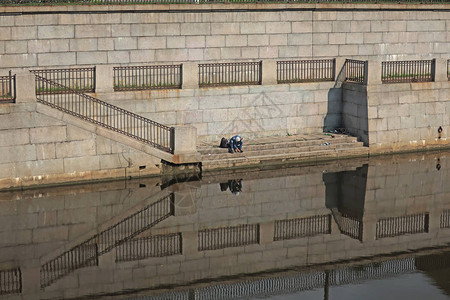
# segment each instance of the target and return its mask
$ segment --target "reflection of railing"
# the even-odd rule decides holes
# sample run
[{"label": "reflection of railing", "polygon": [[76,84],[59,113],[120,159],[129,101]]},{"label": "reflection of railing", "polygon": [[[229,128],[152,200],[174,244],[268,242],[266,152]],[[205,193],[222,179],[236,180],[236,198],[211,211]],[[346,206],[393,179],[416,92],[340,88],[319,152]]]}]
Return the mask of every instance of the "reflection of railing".
[{"label": "reflection of railing", "polygon": [[52,260],[42,265],[40,275],[41,273],[41,287],[43,288],[51,284],[59,279],[76,270],[85,267],[98,265],[98,256],[97,245],[91,241],[88,241],[75,247]]},{"label": "reflection of railing", "polygon": [[207,286],[203,288],[203,282],[200,287],[195,287],[189,290],[173,291],[153,296],[134,297],[131,299],[140,300],[186,299],[207,300],[211,299],[220,300],[224,299],[270,298],[268,296],[292,294],[297,292],[321,288],[325,288],[325,294],[331,286],[355,284],[370,280],[386,279],[414,272],[418,270],[436,270],[446,268],[450,265],[450,257],[448,252],[443,253],[414,257],[413,253],[410,257],[390,258],[383,260],[376,258],[376,262],[365,264],[361,264],[360,259],[356,259],[353,263],[347,261],[346,266],[330,269],[331,265],[318,266],[314,268],[315,271],[310,270],[288,271],[288,274],[280,275],[280,273],[274,274],[266,273],[263,275],[252,275],[250,280],[248,277],[235,279],[230,283],[211,283]]},{"label": "reflection of railing", "polygon": [[114,91],[141,90],[164,89],[177,89],[181,88],[181,65],[157,65],[155,66],[137,66],[115,67],[113,68],[114,76]]},{"label": "reflection of railing", "polygon": [[321,215],[319,216],[315,216],[303,218],[294,219],[286,220],[279,220],[275,221],[274,237],[274,241],[290,239],[312,236],[322,234],[331,234],[331,215]]},{"label": "reflection of railing", "polygon": [[18,269],[0,270],[0,295],[21,293],[22,291],[22,281],[21,270],[17,268]]},{"label": "reflection of railing", "polygon": [[415,269],[415,257],[407,257],[409,258],[387,260],[382,262],[352,267],[348,267],[332,270],[330,273],[330,285],[343,285],[361,282],[366,280],[381,279],[388,278],[398,274],[403,274],[413,272]]},{"label": "reflection of railing", "polygon": [[258,280],[250,280],[233,284],[222,284],[214,285],[194,290],[195,299],[200,300],[207,300],[212,299],[216,300],[227,299],[239,299],[256,296],[261,297],[272,295],[292,293],[302,291],[318,288],[324,286],[325,282],[325,272],[312,272],[310,273],[299,273],[292,276],[282,276],[271,278],[266,278]]},{"label": "reflection of railing", "polygon": [[335,72],[335,59],[325,59],[323,60],[307,60],[285,61],[277,61],[277,82],[280,83],[309,82],[333,81]]},{"label": "reflection of railing", "polygon": [[139,234],[152,227],[170,216],[174,215],[174,207],[173,194],[169,194],[156,202],[146,207],[96,235],[54,259],[44,264],[41,268],[41,287],[43,288],[48,286],[54,282],[77,269],[88,266],[94,266],[98,264],[98,256],[106,253],[110,251],[114,248],[130,240]]},{"label": "reflection of railing", "polygon": [[36,80],[36,94],[63,93],[70,92],[70,90],[75,90],[79,92],[95,92],[95,67],[91,68],[81,68],[59,69],[30,70],[33,73],[39,76],[61,85],[63,87],[57,86],[47,86],[43,81]]},{"label": "reflection of railing", "polygon": [[199,251],[220,249],[230,247],[235,247],[259,243],[259,224],[245,224],[236,226],[212,229],[208,229],[202,230],[198,232],[198,249]]},{"label": "reflection of railing", "polygon": [[335,208],[331,210],[336,223],[341,233],[357,240],[362,241],[363,231],[363,224],[362,220],[359,219],[354,217],[349,216],[340,212],[339,211],[339,210]]},{"label": "reflection of railing", "polygon": [[[166,126],[116,106],[71,89],[70,88],[49,80],[36,74],[36,81],[38,86],[44,91],[38,95],[37,101],[90,122],[151,145],[163,151],[173,153],[174,145],[174,128]],[[56,94],[52,91],[59,89],[65,92]]]},{"label": "reflection of railing", "polygon": [[429,213],[423,213],[419,214],[416,214],[404,216],[388,218],[383,218],[377,221],[376,228],[376,238],[393,237],[406,234],[412,234],[428,232],[429,217]]},{"label": "reflection of railing", "polygon": [[168,256],[172,255],[181,254],[181,233],[176,233],[174,234],[170,234],[153,236],[137,239],[130,240],[123,244],[117,247],[116,257],[116,261],[129,261],[143,259],[151,257],[157,257]]},{"label": "reflection of railing", "polygon": [[443,211],[440,217],[440,228],[450,228],[450,209],[448,209]]}]

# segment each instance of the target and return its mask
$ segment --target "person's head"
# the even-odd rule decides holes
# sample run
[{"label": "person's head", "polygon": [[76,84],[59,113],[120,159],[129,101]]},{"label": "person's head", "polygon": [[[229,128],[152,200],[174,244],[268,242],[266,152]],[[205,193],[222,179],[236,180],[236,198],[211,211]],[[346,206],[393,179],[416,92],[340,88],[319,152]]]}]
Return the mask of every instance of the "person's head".
[{"label": "person's head", "polygon": [[237,142],[240,142],[241,141],[241,137],[239,136],[237,136],[236,139]]}]

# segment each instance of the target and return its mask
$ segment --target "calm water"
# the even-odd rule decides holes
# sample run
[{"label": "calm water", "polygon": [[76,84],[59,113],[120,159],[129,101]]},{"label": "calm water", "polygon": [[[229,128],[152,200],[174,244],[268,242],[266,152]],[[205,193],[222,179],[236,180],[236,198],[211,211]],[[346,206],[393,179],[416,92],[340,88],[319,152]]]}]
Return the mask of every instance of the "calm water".
[{"label": "calm water", "polygon": [[296,299],[450,299],[450,151],[423,154],[402,155],[306,166],[282,166],[201,174],[201,178],[173,179],[146,179],[38,189],[0,193],[0,299]]}]

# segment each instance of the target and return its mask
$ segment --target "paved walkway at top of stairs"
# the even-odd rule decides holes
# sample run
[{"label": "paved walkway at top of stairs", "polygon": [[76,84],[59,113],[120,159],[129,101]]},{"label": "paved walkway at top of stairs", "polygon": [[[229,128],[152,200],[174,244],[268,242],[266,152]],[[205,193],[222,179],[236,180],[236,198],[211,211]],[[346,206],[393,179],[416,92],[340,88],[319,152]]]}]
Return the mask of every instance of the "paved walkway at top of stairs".
[{"label": "paved walkway at top of stairs", "polygon": [[243,153],[228,153],[228,149],[220,148],[218,146],[220,142],[202,142],[198,144],[197,148],[202,157],[202,166],[203,170],[207,170],[229,168],[237,168],[262,164],[278,164],[290,162],[309,162],[333,160],[355,157],[367,157],[369,152],[368,147],[364,147],[362,142],[358,142],[357,138],[342,134],[334,134],[325,133],[321,134],[303,134],[287,136],[282,136],[266,137],[254,139],[246,139],[244,135]]}]

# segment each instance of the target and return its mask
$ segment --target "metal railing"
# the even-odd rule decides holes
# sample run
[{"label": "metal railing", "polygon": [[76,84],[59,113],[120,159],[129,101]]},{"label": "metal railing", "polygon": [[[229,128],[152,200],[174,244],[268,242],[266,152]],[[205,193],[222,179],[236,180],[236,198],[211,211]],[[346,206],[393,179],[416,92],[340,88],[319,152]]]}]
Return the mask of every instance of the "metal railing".
[{"label": "metal railing", "polygon": [[84,93],[89,92],[95,92],[95,75],[96,67],[91,68],[82,68],[60,69],[30,70],[31,72],[38,76],[45,78],[62,86],[61,87],[55,86],[49,86],[42,82],[36,82],[36,95],[52,93],[50,94],[59,93],[69,93],[73,90]]},{"label": "metal railing", "polygon": [[161,257],[174,255],[182,253],[181,244],[181,233],[175,233],[173,234],[159,235],[131,240],[117,247],[116,256],[116,262],[123,261],[130,261],[143,259],[151,257]]},{"label": "metal railing", "polygon": [[447,75],[449,82],[450,80],[450,59],[448,60],[447,61]]},{"label": "metal railing", "polygon": [[428,232],[429,220],[429,213],[422,213],[420,214],[415,214],[404,216],[388,218],[383,218],[377,221],[376,228],[376,239],[388,237],[393,237],[402,235],[407,234],[412,234]]},{"label": "metal railing", "polygon": [[9,75],[7,76],[0,76],[0,103],[13,103],[15,102],[16,94],[16,75],[12,75],[11,71],[9,71]]},{"label": "metal railing", "polygon": [[354,60],[350,59],[346,59],[345,64],[345,81],[349,82],[360,83],[365,83],[365,77],[367,65],[367,61]]},{"label": "metal railing", "polygon": [[304,218],[300,218],[287,220],[276,220],[274,227],[274,236],[273,240],[276,241],[289,239],[293,239],[303,237],[307,237],[322,234],[331,234],[331,215],[321,215],[319,216],[313,216]]},{"label": "metal railing", "polygon": [[435,60],[417,60],[415,61],[388,61],[382,62],[381,79],[383,83],[397,83],[420,82],[429,82],[434,81],[435,65]]},{"label": "metal railing", "polygon": [[[43,92],[37,95],[37,101],[80,118],[143,142],[151,145],[160,150],[173,153],[174,147],[174,128],[166,126],[116,106],[68,88],[38,75],[36,75],[36,79],[37,85],[43,88]],[[50,91],[58,89],[65,90],[65,92],[56,94]]]},{"label": "metal railing", "polygon": [[41,288],[45,288],[59,279],[76,270],[85,267],[98,265],[98,257],[106,253],[128,241],[166,219],[174,214],[174,194],[172,193],[163,197],[154,203],[143,208],[139,211],[131,215],[69,250],[41,266],[40,275],[41,273]]},{"label": "metal railing", "polygon": [[113,68],[114,76],[114,91],[144,90],[161,89],[180,89],[182,84],[181,65],[158,65],[156,66],[138,66],[116,67]]},{"label": "metal railing", "polygon": [[448,209],[443,211],[440,217],[440,228],[450,228],[450,209]]},{"label": "metal railing", "polygon": [[231,247],[236,247],[259,243],[259,224],[244,224],[242,225],[228,227],[212,229],[208,229],[202,230],[198,232],[198,250],[200,251],[221,249]]},{"label": "metal railing", "polygon": [[335,59],[326,59],[322,60],[306,60],[284,61],[277,61],[277,83],[315,82],[330,81],[334,81],[335,75]]},{"label": "metal railing", "polygon": [[0,295],[13,294],[21,293],[22,291],[22,281],[21,270],[18,268],[14,269],[4,270],[0,270]]},{"label": "metal railing", "polygon": [[[295,0],[291,1],[283,0],[0,0],[0,5],[37,5],[60,4],[83,4],[100,5],[123,4],[186,4],[193,3],[197,4],[202,3],[208,4],[215,3],[282,3],[311,3],[311,0]],[[403,0],[402,3],[418,3],[422,4],[424,3],[431,4],[448,3],[448,0]],[[352,3],[372,3],[375,1],[367,0],[353,0]],[[399,1],[391,0],[379,0],[378,3],[391,3],[395,4]],[[330,0],[315,0],[316,3],[328,3]],[[348,3],[348,1],[341,0],[337,0],[336,3]]]},{"label": "metal railing", "polygon": [[225,86],[250,85],[257,85],[261,84],[261,62],[239,62],[235,63],[217,63],[199,64],[199,86],[202,87]]}]

